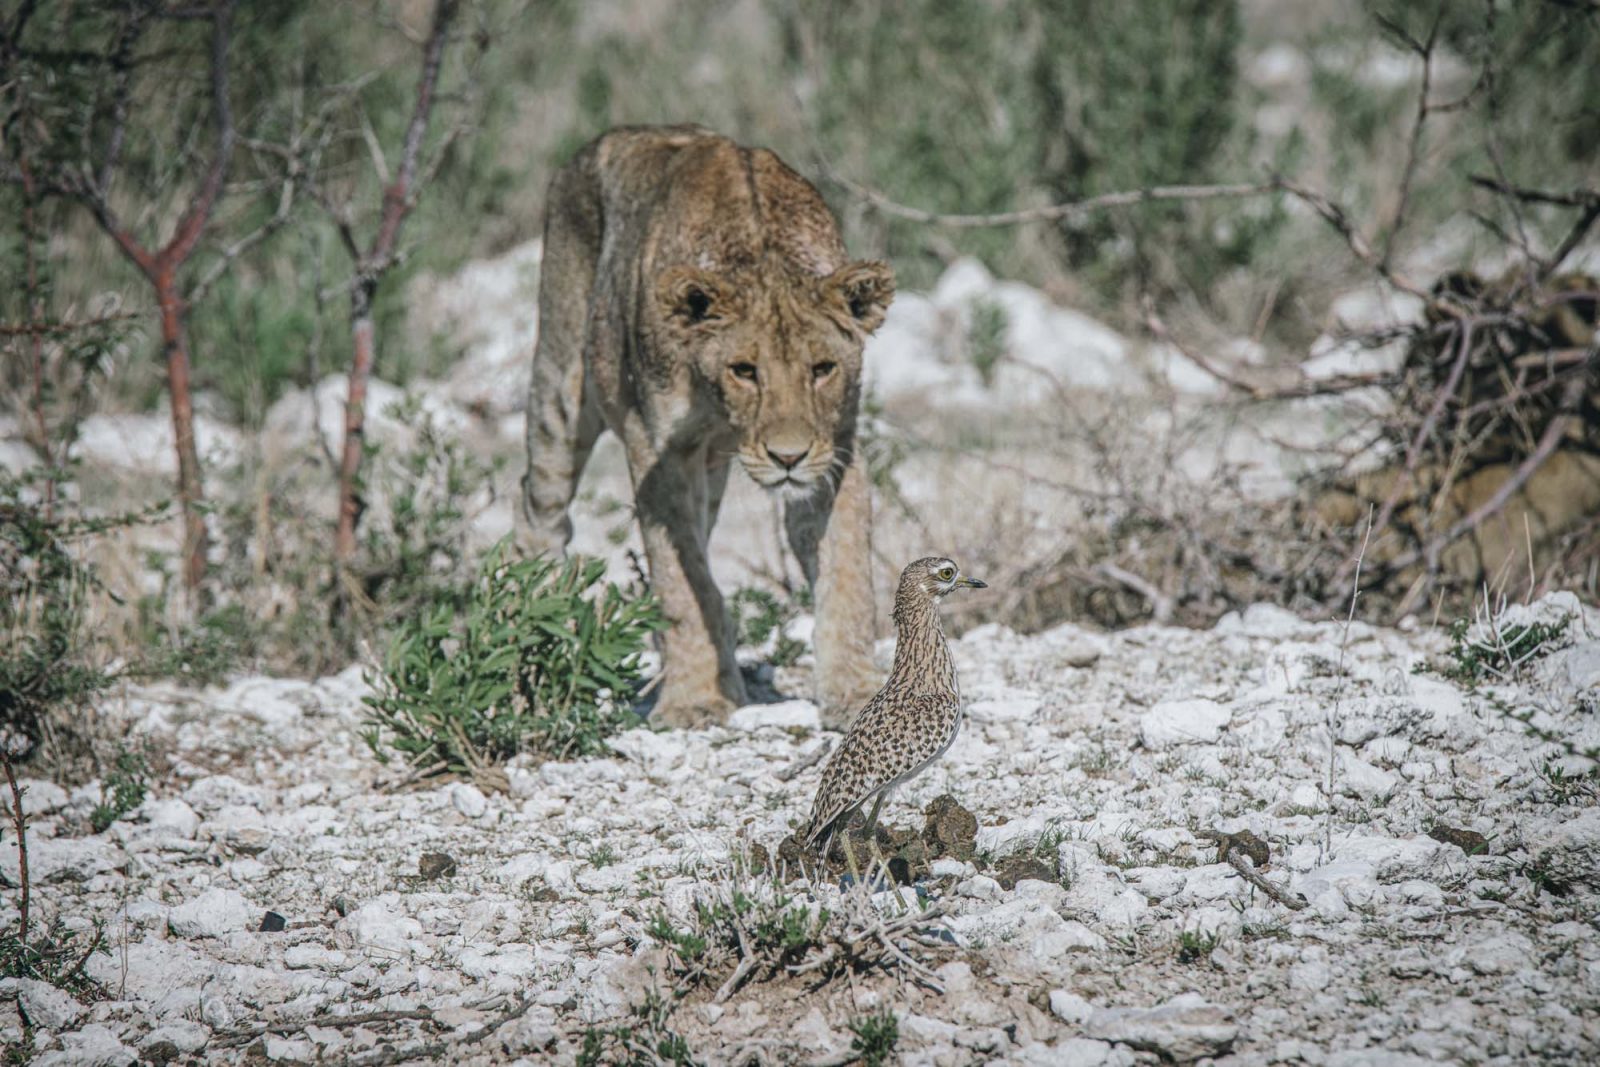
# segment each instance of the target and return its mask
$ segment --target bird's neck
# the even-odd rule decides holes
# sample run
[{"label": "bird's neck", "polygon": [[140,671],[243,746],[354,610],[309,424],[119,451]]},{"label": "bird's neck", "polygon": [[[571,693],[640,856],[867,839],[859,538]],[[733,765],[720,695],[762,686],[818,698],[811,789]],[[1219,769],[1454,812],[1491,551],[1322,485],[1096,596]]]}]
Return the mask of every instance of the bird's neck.
[{"label": "bird's neck", "polygon": [[895,612],[897,639],[890,684],[910,692],[956,692],[955,667],[942,628],[937,606],[922,601],[897,604]]}]

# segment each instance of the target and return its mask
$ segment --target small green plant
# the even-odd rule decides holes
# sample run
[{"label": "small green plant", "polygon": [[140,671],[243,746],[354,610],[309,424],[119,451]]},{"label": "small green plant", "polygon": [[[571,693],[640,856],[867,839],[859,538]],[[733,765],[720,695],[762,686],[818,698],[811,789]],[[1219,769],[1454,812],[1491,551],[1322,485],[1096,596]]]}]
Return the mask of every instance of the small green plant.
[{"label": "small green plant", "polygon": [[1563,763],[1547,760],[1537,774],[1548,790],[1554,803],[1564,805],[1577,801],[1592,802],[1600,791],[1600,767],[1592,767],[1585,771],[1576,772],[1567,770]]},{"label": "small green plant", "polygon": [[1178,961],[1189,964],[1207,960],[1221,939],[1214,933],[1209,933],[1199,930],[1185,930],[1180,933],[1178,940]]},{"label": "small green plant", "polygon": [[692,913],[680,919],[659,908],[646,924],[646,933],[672,951],[672,969],[681,990],[710,985],[725,997],[748,981],[759,981],[785,974],[805,974],[812,982],[823,983],[843,974],[887,970],[932,983],[932,972],[922,960],[942,956],[952,942],[939,920],[940,909],[922,910],[896,903],[886,913],[875,899],[868,879],[855,884],[825,906],[796,899],[772,873],[751,875],[738,865],[701,884]]},{"label": "small green plant", "polygon": [[597,869],[602,869],[615,863],[618,858],[613,848],[608,844],[602,844],[593,850],[587,858],[588,864]]},{"label": "small green plant", "polygon": [[367,704],[370,710],[365,738],[380,760],[396,753],[417,768],[478,774],[518,752],[529,751],[558,759],[600,752],[606,737],[634,721],[628,704],[642,674],[639,659],[652,632],[664,627],[663,615],[652,597],[627,593],[611,582],[601,586],[604,562],[576,559],[558,563],[545,558],[506,560],[502,544],[490,550],[461,606],[441,605],[399,625]]},{"label": "small green plant", "polygon": [[1009,320],[1004,307],[992,299],[980,298],[972,302],[966,341],[966,349],[968,358],[977,371],[984,386],[991,388],[997,366],[1007,354]]},{"label": "small green plant", "polygon": [[15,926],[0,932],[0,978],[31,978],[44,981],[80,999],[98,1000],[103,994],[101,988],[86,972],[88,962],[94,952],[104,952],[104,931],[98,924],[86,933],[68,928],[58,919],[43,935],[25,942]]},{"label": "small green plant", "polygon": [[149,770],[148,760],[142,752],[125,748],[116,755],[112,768],[101,785],[101,801],[92,811],[90,818],[94,833],[102,833],[123,816],[142,804],[147,794]]},{"label": "small green plant", "polygon": [[683,959],[691,963],[698,962],[705,954],[709,944],[705,937],[693,931],[680,929],[671,919],[664,910],[657,910],[646,925],[646,933],[656,940],[671,947]]},{"label": "small green plant", "polygon": [[1572,620],[1568,615],[1552,623],[1538,622],[1521,625],[1474,627],[1465,619],[1456,620],[1450,627],[1451,646],[1447,654],[1449,662],[1438,669],[1442,676],[1471,687],[1488,678],[1504,679],[1527,663],[1556,648],[1566,636]]},{"label": "small green plant", "polygon": [[695,1067],[699,1064],[686,1040],[669,1026],[670,1018],[676,1004],[651,990],[642,1003],[633,1009],[635,1024],[610,1027],[589,1027],[585,1030],[576,1062],[579,1067],[599,1067],[610,1064],[640,1067],[665,1064],[674,1067]]},{"label": "small green plant", "polygon": [[882,1067],[890,1062],[899,1037],[897,1017],[889,1009],[885,1008],[875,1013],[859,1016],[851,1020],[848,1025],[852,1033],[851,1051],[865,1067]]}]

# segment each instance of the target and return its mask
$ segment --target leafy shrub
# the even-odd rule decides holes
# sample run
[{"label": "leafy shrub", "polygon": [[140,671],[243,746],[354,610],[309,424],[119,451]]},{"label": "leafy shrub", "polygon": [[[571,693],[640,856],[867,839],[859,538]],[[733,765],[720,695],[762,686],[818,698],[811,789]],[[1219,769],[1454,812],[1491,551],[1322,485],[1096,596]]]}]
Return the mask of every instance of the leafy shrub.
[{"label": "leafy shrub", "polygon": [[34,489],[47,479],[58,478],[62,472],[33,471],[17,476],[0,467],[0,728],[13,730],[38,741],[44,716],[58,707],[78,707],[118,678],[120,672],[97,655],[97,643],[87,631],[87,606],[91,594],[101,588],[92,567],[82,559],[81,543],[111,531],[162,517],[165,504],[144,511],[92,518],[70,512],[62,501],[48,506]]},{"label": "leafy shrub", "polygon": [[476,774],[518,752],[531,750],[556,759],[598,752],[605,738],[632,721],[627,702],[641,676],[639,658],[651,633],[665,624],[657,603],[647,595],[632,595],[609,583],[597,589],[605,564],[593,560],[505,559],[503,542],[489,552],[461,605],[441,604],[398,624],[373,695],[365,699],[371,711],[366,740],[381,760],[396,752],[415,767]]}]

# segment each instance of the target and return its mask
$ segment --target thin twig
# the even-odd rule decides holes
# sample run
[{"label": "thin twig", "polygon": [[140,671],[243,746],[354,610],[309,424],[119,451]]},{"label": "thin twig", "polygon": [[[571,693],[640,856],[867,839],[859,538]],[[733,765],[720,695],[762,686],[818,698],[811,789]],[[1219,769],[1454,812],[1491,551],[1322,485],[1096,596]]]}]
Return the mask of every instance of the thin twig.
[{"label": "thin twig", "polygon": [[1259,889],[1276,902],[1292,910],[1299,911],[1309,906],[1303,896],[1298,894],[1292,897],[1286,891],[1267,880],[1254,866],[1249,859],[1237,846],[1228,849],[1225,861],[1248,882]]},{"label": "thin twig", "polygon": [[935,212],[899,203],[881,192],[842,175],[823,161],[823,168],[828,178],[883,214],[911,221],[954,228],[979,228],[1000,227],[1081,217],[1104,209],[1167,201],[1193,201],[1246,198],[1268,194],[1279,188],[1275,181],[1218,185],[1183,185],[1157,186],[1136,190],[1102,194],[1080,200],[1012,211],[986,214],[946,213]]},{"label": "thin twig", "polygon": [[11,794],[12,809],[11,814],[17,840],[20,891],[19,902],[19,941],[26,953],[30,917],[30,896],[31,888],[26,831],[27,821],[23,808],[22,791],[17,782],[9,749],[5,740],[0,739],[0,765],[3,769]]}]

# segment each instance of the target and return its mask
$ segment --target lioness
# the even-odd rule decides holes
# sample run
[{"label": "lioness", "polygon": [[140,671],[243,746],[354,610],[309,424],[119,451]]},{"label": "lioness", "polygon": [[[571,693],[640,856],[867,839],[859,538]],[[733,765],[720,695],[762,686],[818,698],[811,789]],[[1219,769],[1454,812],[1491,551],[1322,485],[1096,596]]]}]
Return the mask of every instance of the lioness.
[{"label": "lioness", "polygon": [[530,552],[562,552],[571,536],[568,506],[598,433],[609,426],[624,442],[652,583],[672,625],[664,636],[664,675],[654,716],[668,725],[691,726],[720,720],[746,699],[724,601],[712,578],[706,550],[735,454],[755,482],[784,496],[787,537],[816,596],[816,695],[829,724],[843,725],[849,711],[875,690],[870,654],[874,620],[869,558],[870,513],[867,481],[855,442],[864,338],[881,323],[894,292],[893,272],[884,263],[848,260],[833,217],[815,189],[768,150],[745,148],[698,126],[615,129],[586,146],[554,176],[549,190],[540,299],[540,329],[529,392],[522,542]]}]

